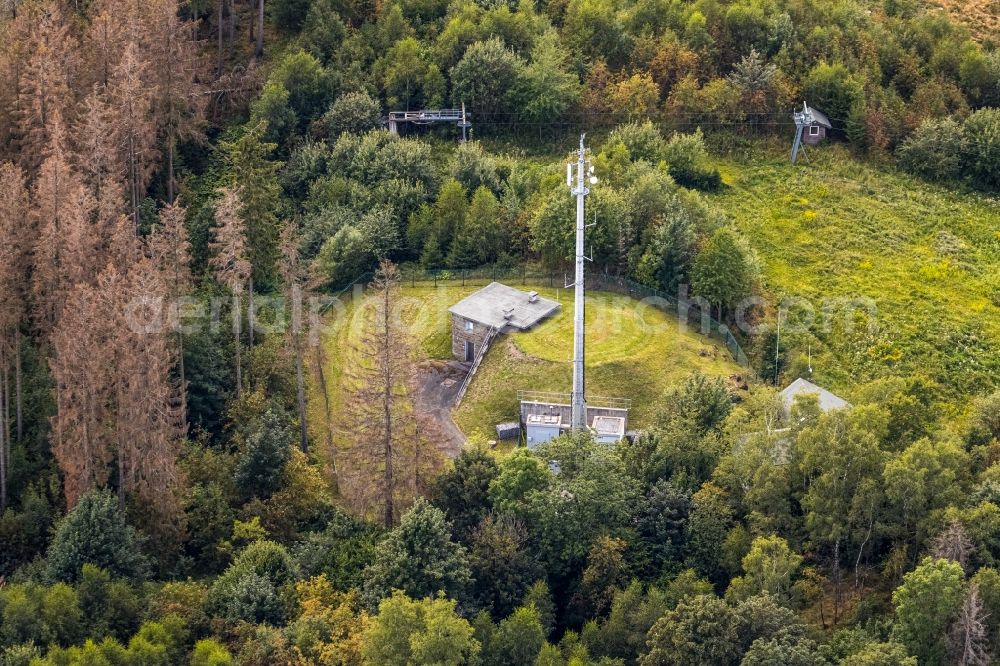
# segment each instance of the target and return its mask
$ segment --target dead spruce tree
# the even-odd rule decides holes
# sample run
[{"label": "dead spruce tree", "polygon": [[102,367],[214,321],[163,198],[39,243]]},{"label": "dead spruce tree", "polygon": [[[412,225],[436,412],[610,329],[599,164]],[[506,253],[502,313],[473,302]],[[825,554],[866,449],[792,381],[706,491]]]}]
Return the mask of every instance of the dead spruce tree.
[{"label": "dead spruce tree", "polygon": [[[27,312],[29,231],[23,223],[23,217],[28,205],[27,189],[21,169],[11,163],[0,164],[0,513],[7,507],[7,479],[9,475],[12,435],[20,442],[23,431],[21,352],[21,329]],[[15,427],[12,431],[10,418],[11,402],[10,371],[13,365]]]},{"label": "dead spruce tree", "polygon": [[987,617],[977,583],[971,583],[958,615],[949,633],[948,642],[953,664],[960,666],[987,666],[992,662],[988,649],[989,641],[986,621]]},{"label": "dead spruce tree", "polygon": [[165,205],[159,214],[159,224],[152,229],[148,239],[149,253],[154,260],[164,283],[170,310],[171,324],[176,342],[177,364],[181,390],[181,403],[182,419],[186,420],[186,380],[184,360],[184,337],[180,319],[181,315],[179,299],[187,293],[191,285],[190,258],[190,244],[185,224],[186,209],[177,202]]},{"label": "dead spruce tree", "polygon": [[213,231],[213,240],[210,245],[212,256],[210,264],[219,283],[227,287],[232,295],[233,329],[235,348],[235,364],[237,396],[242,395],[241,338],[242,315],[241,310],[241,296],[251,272],[251,265],[247,257],[247,241],[242,218],[242,205],[239,192],[236,187],[227,187],[219,189],[220,199],[215,206],[215,220],[216,226]]},{"label": "dead spruce tree", "polygon": [[382,260],[369,288],[370,293],[352,323],[362,329],[355,353],[359,361],[347,371],[352,390],[345,404],[342,431],[350,442],[345,461],[350,467],[350,487],[344,491],[361,505],[359,509],[377,508],[386,527],[395,524],[402,510],[414,497],[412,474],[407,474],[403,465],[414,460],[414,454],[422,448],[417,443],[413,404],[410,398],[410,340],[401,323],[398,270],[390,261]]}]

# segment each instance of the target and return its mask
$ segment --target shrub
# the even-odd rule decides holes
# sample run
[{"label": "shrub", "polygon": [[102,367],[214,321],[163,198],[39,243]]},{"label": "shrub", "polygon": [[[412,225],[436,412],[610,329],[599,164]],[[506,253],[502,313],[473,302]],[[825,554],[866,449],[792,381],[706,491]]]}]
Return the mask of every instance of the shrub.
[{"label": "shrub", "polygon": [[0,651],[0,664],[7,666],[28,666],[33,663],[40,657],[40,652],[38,647],[31,643],[25,643],[8,647]]},{"label": "shrub", "polygon": [[328,62],[343,41],[347,31],[346,27],[337,10],[339,3],[332,0],[319,0],[310,3],[308,8],[300,35],[301,41],[306,50],[323,61]]},{"label": "shrub", "polygon": [[378,101],[365,92],[351,92],[337,98],[321,119],[322,129],[326,136],[332,139],[346,132],[360,134],[378,128],[382,113],[381,107]]},{"label": "shrub", "polygon": [[976,185],[983,188],[996,190],[1000,188],[1000,109],[981,109],[968,118],[965,122],[963,130],[967,158],[965,163],[967,174]]},{"label": "shrub", "polygon": [[320,115],[328,102],[329,84],[327,73],[319,61],[312,55],[304,51],[300,50],[286,55],[272,72],[269,81],[283,85],[288,92],[288,103],[297,118],[300,125],[304,125]]},{"label": "shrub", "polygon": [[86,494],[58,525],[47,555],[47,575],[51,580],[73,582],[79,578],[84,564],[91,563],[105,570],[114,577],[136,579],[144,576],[148,563],[139,551],[138,539],[133,528],[126,524],[124,516],[119,509],[117,500],[109,491],[101,490]]},{"label": "shrub", "polygon": [[361,570],[372,560],[380,530],[372,524],[362,521],[339,509],[336,509],[325,531],[308,534],[296,548],[294,554],[304,574],[310,576],[325,575],[335,589],[346,590],[360,586],[361,580]]},{"label": "shrub", "polygon": [[606,148],[620,144],[624,146],[628,152],[631,160],[636,161],[643,160],[655,164],[662,159],[665,142],[659,130],[651,121],[647,120],[643,122],[632,122],[621,125],[612,130],[606,143]]},{"label": "shrub", "polygon": [[691,274],[692,286],[696,294],[721,309],[735,304],[741,299],[750,295],[756,280],[755,262],[747,249],[743,246],[735,233],[727,228],[720,228],[708,241],[695,258]]},{"label": "shrub", "polygon": [[853,77],[845,66],[839,63],[832,65],[821,62],[810,71],[803,83],[803,91],[804,97],[812,107],[824,112],[834,123],[847,120],[855,103],[863,97],[863,86]]},{"label": "shrub", "polygon": [[961,169],[964,144],[963,131],[961,125],[951,118],[929,119],[923,122],[898,149],[896,154],[902,167],[910,172],[930,180],[947,180],[959,177]]},{"label": "shrub", "polygon": [[450,167],[450,175],[464,186],[469,192],[473,192],[480,187],[486,187],[494,193],[498,193],[501,187],[501,183],[496,160],[484,151],[479,143],[471,141],[460,145],[456,151]]},{"label": "shrub", "polygon": [[310,5],[309,0],[278,0],[270,5],[270,11],[274,17],[276,22],[282,29],[289,30],[296,30],[301,27]]},{"label": "shrub", "polygon": [[471,579],[465,547],[451,540],[451,527],[442,511],[419,498],[411,509],[403,515],[400,523],[376,549],[374,561],[364,571],[363,595],[366,607],[374,609],[395,590],[401,590],[415,599],[432,596],[442,591],[452,598],[461,597]]},{"label": "shrub", "polygon": [[694,134],[674,134],[664,148],[664,153],[670,174],[678,184],[692,188],[704,190],[715,190],[721,185],[721,176],[717,168],[709,163],[709,158],[702,133],[699,128]]},{"label": "shrub", "polygon": [[213,639],[201,639],[195,645],[191,657],[191,666],[232,666],[234,663],[233,658],[225,647]]},{"label": "shrub", "polygon": [[480,644],[473,636],[473,627],[456,613],[456,602],[443,598],[426,598],[416,602],[397,590],[393,595],[380,603],[378,615],[368,624],[364,632],[362,652],[366,664],[452,664],[475,663],[480,649]]}]

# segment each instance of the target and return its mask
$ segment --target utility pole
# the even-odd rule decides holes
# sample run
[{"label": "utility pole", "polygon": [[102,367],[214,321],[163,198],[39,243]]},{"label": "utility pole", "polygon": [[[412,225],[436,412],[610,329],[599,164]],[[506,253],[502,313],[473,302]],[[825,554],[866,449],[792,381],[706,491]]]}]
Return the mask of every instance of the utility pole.
[{"label": "utility pole", "polygon": [[584,328],[585,316],[584,306],[585,284],[584,263],[587,258],[584,253],[585,213],[585,198],[590,192],[587,181],[593,184],[598,181],[593,175],[593,166],[588,162],[584,145],[585,134],[581,134],[576,164],[575,183],[572,163],[567,165],[567,184],[571,191],[577,198],[575,253],[575,273],[574,336],[573,381],[571,401],[571,426],[574,431],[584,431],[587,426],[587,420],[585,396],[585,361],[584,344],[585,332]]}]

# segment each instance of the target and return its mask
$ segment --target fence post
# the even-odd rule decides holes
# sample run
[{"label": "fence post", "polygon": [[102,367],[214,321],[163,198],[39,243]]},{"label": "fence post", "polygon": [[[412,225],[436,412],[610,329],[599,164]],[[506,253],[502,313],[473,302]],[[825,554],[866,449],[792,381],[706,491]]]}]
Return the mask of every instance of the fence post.
[{"label": "fence post", "polygon": [[465,274],[465,269],[461,269],[462,281],[462,285],[464,288],[465,284],[465,278],[466,272]]}]

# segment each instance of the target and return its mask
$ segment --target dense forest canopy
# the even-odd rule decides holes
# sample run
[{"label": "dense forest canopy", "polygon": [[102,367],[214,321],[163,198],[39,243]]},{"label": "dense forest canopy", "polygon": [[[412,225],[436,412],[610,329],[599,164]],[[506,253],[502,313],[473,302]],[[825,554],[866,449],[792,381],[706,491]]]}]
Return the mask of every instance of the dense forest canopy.
[{"label": "dense forest canopy", "polygon": [[[177,664],[797,665],[988,664],[1000,655],[1000,359],[993,342],[1000,299],[1000,33],[958,3],[911,0],[553,0],[535,2],[284,0],[9,0],[0,11],[0,665]],[[599,180],[588,198],[590,269],[660,296],[691,292],[750,351],[749,383],[694,373],[650,405],[651,426],[615,445],[576,432],[534,449],[493,447],[480,432],[452,459],[442,453],[440,424],[415,406],[413,379],[424,341],[410,339],[405,278],[424,271],[442,281],[475,270],[560,275],[574,251],[564,158],[583,131]],[[778,335],[767,264],[750,226],[736,224],[725,158],[785,154],[803,100],[830,118],[829,145],[809,149],[818,163],[787,172],[802,181],[832,159],[898,176],[902,190],[970,202],[962,221],[937,219],[934,262],[919,279],[965,274],[977,301],[953,353],[934,364],[874,336],[846,339],[841,330]],[[838,361],[834,376],[851,407],[827,412],[808,397],[786,406],[774,387],[811,374],[814,354]],[[353,364],[342,364],[312,324],[345,306],[329,297],[362,282],[369,296],[354,304]],[[385,127],[388,112],[464,107],[472,124],[468,143],[454,125]],[[915,194],[909,217],[944,216]],[[980,242],[970,249],[958,224],[974,226]]]}]

